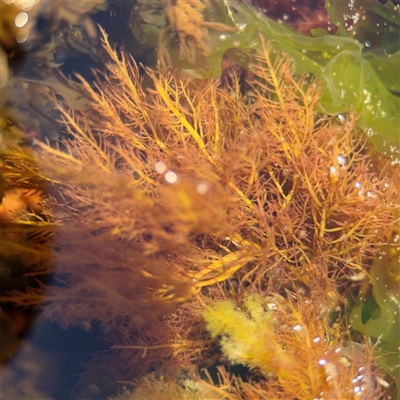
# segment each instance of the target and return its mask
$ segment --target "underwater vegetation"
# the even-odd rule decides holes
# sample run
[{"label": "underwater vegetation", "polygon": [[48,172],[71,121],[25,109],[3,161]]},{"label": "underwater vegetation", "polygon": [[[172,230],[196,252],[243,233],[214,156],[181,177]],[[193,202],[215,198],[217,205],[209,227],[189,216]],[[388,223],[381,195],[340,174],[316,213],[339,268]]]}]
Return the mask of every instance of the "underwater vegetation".
[{"label": "underwater vegetation", "polygon": [[[252,369],[257,368],[267,379],[265,386],[261,384],[258,390],[262,395],[258,398],[307,399],[313,398],[342,399],[359,398],[362,392],[361,397],[370,398],[378,398],[380,390],[372,381],[372,371],[366,362],[371,350],[366,346],[361,349],[343,346],[344,338],[340,337],[338,325],[329,326],[327,314],[321,314],[317,307],[310,304],[310,300],[297,297],[296,304],[276,296],[272,299],[258,294],[244,296],[242,310],[237,309],[232,301],[220,301],[203,313],[208,329],[214,338],[220,338],[222,351],[232,363],[247,365]],[[246,388],[247,394],[238,398],[256,398],[257,388]],[[352,361],[346,362],[346,357]],[[254,394],[250,395],[253,389]]]},{"label": "underwater vegetation", "polygon": [[[86,328],[99,323],[112,344],[108,353],[97,357],[81,379],[96,383],[133,382],[153,369],[157,373],[139,382],[132,398],[176,398],[183,391],[181,398],[296,398],[376,399],[390,383],[374,360],[374,343],[350,330],[349,308],[357,298],[361,285],[369,283],[371,261],[379,256],[382,245],[395,242],[399,181],[398,167],[371,147],[356,124],[357,116],[351,112],[346,118],[321,114],[316,108],[322,92],[318,81],[296,75],[292,60],[264,42],[253,58],[251,90],[243,94],[233,73],[231,86],[222,86],[215,78],[199,79],[160,62],[156,69],[145,68],[142,74],[132,58],[113,49],[103,31],[104,46],[110,58],[105,73],[98,73],[94,86],[80,78],[81,86],[91,105],[83,111],[60,108],[67,136],[55,144],[35,140],[32,151],[10,142],[2,152],[2,173],[8,185],[22,184],[43,190],[41,221],[31,209],[17,209],[4,229],[11,242],[16,240],[7,230],[26,225],[40,227],[40,238],[51,236],[51,241],[39,241],[51,250],[51,260],[42,261],[44,275],[50,267],[56,283],[48,285],[39,279],[25,290],[14,290],[1,297],[1,301],[24,307],[42,307],[42,314],[66,327],[77,326]],[[221,384],[214,385],[210,375],[200,379],[194,371],[218,362]],[[228,371],[233,362],[249,367],[248,376],[238,377]],[[176,377],[183,368],[191,372],[177,387]],[[149,382],[158,382],[165,394],[161,397]],[[217,395],[200,395],[206,388]],[[166,384],[174,394],[167,397]],[[156,395],[145,394],[146,387]],[[386,274],[382,264],[379,273]]]},{"label": "underwater vegetation", "polygon": [[[5,52],[0,53],[2,94],[8,84],[10,97],[1,99],[0,225],[1,231],[0,300],[5,309],[36,311],[65,328],[101,329],[110,349],[95,356],[78,384],[98,386],[101,395],[124,384],[113,399],[392,399],[399,395],[399,267],[398,58],[398,6],[370,1],[352,3],[352,10],[362,16],[357,23],[346,14],[350,5],[326,1],[327,11],[338,32],[334,35],[311,29],[308,37],[266,17],[262,12],[240,2],[168,1],[158,2],[117,3],[129,20],[127,31],[141,44],[140,51],[157,48],[158,60],[152,67],[140,64],[129,53],[115,49],[101,27],[103,51],[92,50],[87,37],[96,42],[97,31],[89,14],[105,8],[105,1],[82,2],[76,10],[65,4],[38,2],[28,15],[31,34],[25,45],[35,48],[41,39],[37,21],[67,21],[77,27],[63,26],[43,48],[34,52],[36,59],[55,69],[68,48],[108,62],[90,81],[77,74],[74,82],[61,74],[45,77],[47,68],[17,80],[7,66]],[[13,60],[7,33],[20,5],[12,4],[0,37],[2,46]],[[219,80],[223,55],[249,70],[246,83],[236,68],[225,71],[229,79]],[[27,113],[18,127],[14,116],[29,106],[47,115],[47,123],[32,121]],[[0,332],[15,337],[16,325],[2,312]],[[19,344],[7,339],[8,346],[0,361],[7,362]],[[9,106],[25,87],[30,101]],[[38,128],[56,132],[43,141]],[[385,40],[378,46],[376,32]],[[22,133],[31,124],[28,137]]]},{"label": "underwater vegetation", "polygon": [[[359,115],[358,123],[366,132],[379,150],[398,159],[399,143],[400,107],[398,74],[399,64],[399,35],[400,7],[392,2],[381,4],[376,0],[359,1],[325,1],[326,10],[336,31],[333,36],[321,28],[311,30],[311,37],[305,36],[283,24],[266,17],[262,12],[238,1],[220,2],[205,1],[186,4],[190,11],[180,13],[181,4],[171,1],[150,3],[138,1],[137,8],[132,12],[130,25],[133,36],[147,47],[156,47],[160,40],[160,31],[165,42],[164,52],[175,64],[198,77],[219,76],[221,69],[220,59],[225,53],[232,60],[250,70],[253,51],[260,47],[260,36],[269,42],[272,48],[288,54],[292,59],[298,74],[305,72],[317,78],[322,86],[318,109],[327,114],[347,113],[354,109]],[[193,59],[195,43],[193,38],[205,38],[204,29],[209,26],[206,51],[197,44],[197,59]],[[213,21],[224,21],[225,26],[212,27]],[[197,4],[202,4],[203,14],[199,17]],[[194,32],[184,30],[188,26],[199,28]],[[175,10],[175,17],[171,18],[171,10]],[[188,46],[192,46],[192,50],[187,50]]]}]

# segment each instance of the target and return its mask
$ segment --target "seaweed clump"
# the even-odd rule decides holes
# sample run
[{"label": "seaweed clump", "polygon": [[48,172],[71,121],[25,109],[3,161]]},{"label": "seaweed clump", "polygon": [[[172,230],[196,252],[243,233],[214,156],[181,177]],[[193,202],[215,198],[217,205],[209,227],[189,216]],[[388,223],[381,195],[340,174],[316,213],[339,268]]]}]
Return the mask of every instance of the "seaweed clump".
[{"label": "seaweed clump", "polygon": [[[228,307],[233,318],[241,318],[231,304],[239,304],[244,292],[257,293],[244,303],[257,329],[263,330],[273,355],[259,363],[254,354],[238,356],[233,346],[221,345],[229,360],[260,369],[265,383],[255,387],[251,397],[240,397],[241,383],[221,373],[231,391],[236,387],[238,398],[309,398],[320,395],[320,387],[327,387],[340,398],[355,398],[354,394],[337,387],[339,370],[347,371],[346,384],[350,385],[357,368],[372,368],[372,352],[365,351],[355,359],[345,358],[351,367],[340,367],[339,356],[333,355],[325,366],[313,352],[311,342],[318,336],[326,351],[342,347],[349,326],[340,324],[342,331],[333,328],[332,312],[344,310],[349,298],[357,294],[358,281],[367,279],[371,261],[396,230],[394,213],[399,195],[397,167],[370,150],[366,141],[355,125],[356,116],[327,117],[315,111],[319,96],[318,84],[296,76],[290,60],[265,45],[255,56],[252,70],[255,76],[251,91],[243,95],[234,76],[230,87],[222,87],[216,79],[199,80],[160,64],[157,70],[145,69],[143,77],[134,61],[113,50],[104,34],[104,44],[111,60],[94,87],[81,78],[82,87],[92,101],[91,107],[81,112],[61,110],[69,139],[61,141],[57,147],[39,142],[35,144],[36,157],[40,160],[40,171],[32,170],[29,178],[53,185],[52,196],[48,200],[52,223],[60,227],[54,238],[55,284],[10,292],[0,300],[34,308],[47,301],[42,313],[65,326],[101,324],[112,341],[111,356],[94,362],[93,374],[100,369],[116,371],[112,379],[131,381],[152,369],[175,371],[181,367],[195,368],[219,357],[216,343],[207,332],[202,313],[208,300],[231,299]],[[274,293],[285,299],[280,318],[261,316],[262,297]],[[207,310],[204,317],[213,336],[225,335],[232,321],[221,320],[221,327]],[[306,331],[307,323],[314,331],[302,338],[299,332],[288,333],[295,321]],[[296,352],[303,355],[301,368],[292,376],[293,366],[290,360]],[[336,369],[332,384],[318,385],[328,368]],[[377,387],[373,379],[361,389],[365,399]],[[3,157],[6,163],[16,149],[11,143]],[[275,327],[275,318],[287,320],[281,330]],[[268,374],[274,374],[277,382],[269,384]],[[13,172],[3,168],[5,178]]]},{"label": "seaweed clump", "polygon": [[239,363],[258,370],[267,380],[251,385],[238,381],[235,377],[229,379],[237,382],[238,398],[255,398],[257,393],[263,399],[307,399],[314,398],[341,399],[378,398],[383,392],[373,375],[373,366],[367,361],[371,356],[372,348],[366,344],[358,345],[346,339],[338,324],[328,324],[328,314],[321,314],[309,299],[296,298],[296,303],[276,296],[268,297],[258,294],[244,297],[242,310],[236,308],[235,304],[229,301],[220,301],[203,313],[209,330],[215,338],[220,338],[222,351],[232,363]]}]

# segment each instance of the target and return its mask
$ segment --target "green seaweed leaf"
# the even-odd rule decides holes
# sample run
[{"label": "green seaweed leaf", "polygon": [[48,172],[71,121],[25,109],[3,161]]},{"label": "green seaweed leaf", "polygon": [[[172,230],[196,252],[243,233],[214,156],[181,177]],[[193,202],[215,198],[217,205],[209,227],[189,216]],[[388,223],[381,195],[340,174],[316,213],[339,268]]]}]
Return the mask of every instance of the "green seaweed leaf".
[{"label": "green seaweed leaf", "polygon": [[399,50],[400,44],[399,25],[400,27],[400,8],[388,0],[385,4],[381,4],[374,0],[354,0],[350,2],[326,0],[325,4],[330,17],[338,27],[337,35],[351,37],[366,45],[365,51],[382,51],[386,54],[391,54],[395,53]]},{"label": "green seaweed leaf", "polygon": [[371,269],[371,285],[364,289],[356,305],[352,311],[350,319],[353,329],[354,329],[371,338],[376,344],[376,361],[387,373],[393,377],[397,385],[398,398],[400,395],[400,366],[399,361],[400,327],[399,309],[400,305],[400,252],[396,246],[385,246],[382,250],[382,256],[374,260]]}]

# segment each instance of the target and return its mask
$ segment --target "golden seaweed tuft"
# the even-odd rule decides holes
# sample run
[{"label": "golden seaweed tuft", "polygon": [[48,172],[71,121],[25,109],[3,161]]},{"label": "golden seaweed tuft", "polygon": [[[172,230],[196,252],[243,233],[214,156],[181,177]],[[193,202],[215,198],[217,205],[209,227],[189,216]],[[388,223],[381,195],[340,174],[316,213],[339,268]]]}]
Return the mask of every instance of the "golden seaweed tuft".
[{"label": "golden seaweed tuft", "polygon": [[[31,307],[39,306],[46,295],[44,314],[66,327],[99,322],[113,338],[112,356],[104,362],[104,370],[124,359],[120,379],[131,380],[154,368],[190,368],[216,359],[218,353],[214,338],[222,336],[221,347],[228,360],[257,369],[269,381],[252,386],[223,374],[227,387],[238,388],[236,398],[317,398],[321,390],[339,398],[355,397],[338,380],[342,373],[352,377],[359,367],[371,368],[372,351],[361,352],[361,357],[347,357],[348,367],[334,349],[343,347],[344,336],[332,327],[331,312],[345,306],[347,293],[357,287],[358,281],[368,276],[370,262],[396,229],[394,213],[398,198],[398,170],[373,152],[355,126],[356,115],[342,119],[320,115],[315,108],[319,98],[318,82],[295,76],[290,60],[265,46],[256,55],[252,69],[255,75],[251,91],[241,95],[238,78],[225,88],[215,79],[199,80],[163,66],[141,72],[133,59],[112,49],[103,31],[104,46],[111,60],[93,86],[80,77],[82,88],[93,104],[85,111],[60,110],[68,137],[55,147],[38,141],[33,148],[41,170],[30,171],[36,183],[53,187],[45,207],[51,223],[59,226],[54,238],[54,273],[60,284],[53,286],[42,285],[3,296],[0,300]],[[3,174],[7,180],[19,173],[19,164],[6,161],[16,156],[10,152],[4,155]],[[264,297],[273,293],[284,299],[276,312],[263,312]],[[258,336],[244,349],[246,333],[252,331]],[[203,312],[210,300],[222,300],[211,310]],[[234,308],[243,299],[245,313]],[[31,160],[24,159],[25,174]],[[367,390],[376,391],[375,381]],[[303,332],[292,331],[299,324]],[[318,336],[320,344],[311,344]],[[327,376],[336,376],[328,383]]]}]

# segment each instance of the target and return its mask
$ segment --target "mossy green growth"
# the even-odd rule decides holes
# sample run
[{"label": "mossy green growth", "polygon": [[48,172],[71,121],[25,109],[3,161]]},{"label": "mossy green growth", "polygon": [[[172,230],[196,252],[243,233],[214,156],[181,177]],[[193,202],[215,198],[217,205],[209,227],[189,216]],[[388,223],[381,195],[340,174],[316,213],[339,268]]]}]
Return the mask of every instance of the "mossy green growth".
[{"label": "mossy green growth", "polygon": [[207,324],[207,328],[211,334],[213,338],[221,337],[220,344],[223,352],[232,363],[245,365],[251,368],[259,368],[263,374],[273,373],[277,373],[277,365],[281,366],[290,363],[290,359],[281,345],[276,339],[274,326],[275,322],[272,311],[267,311],[263,304],[265,302],[260,295],[253,295],[245,296],[244,303],[245,313],[234,306],[233,301],[222,301],[215,303],[212,307],[203,312],[203,316]]}]

